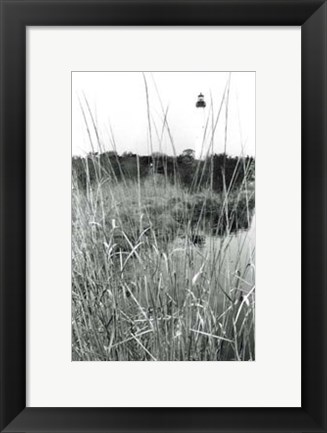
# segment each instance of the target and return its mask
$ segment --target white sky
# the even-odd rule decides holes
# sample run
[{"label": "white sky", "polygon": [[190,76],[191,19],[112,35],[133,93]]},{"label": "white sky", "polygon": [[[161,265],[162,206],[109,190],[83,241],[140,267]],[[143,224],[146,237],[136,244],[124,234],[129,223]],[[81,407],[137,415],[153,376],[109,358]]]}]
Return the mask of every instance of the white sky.
[{"label": "white sky", "polygon": [[[82,155],[92,150],[79,101],[85,106],[84,95],[87,99],[97,124],[102,146],[107,150],[113,150],[110,127],[114,136],[117,152],[121,154],[126,151],[143,155],[151,153],[147,112],[146,91],[142,72],[72,72],[72,155]],[[229,72],[145,72],[145,76],[147,81],[151,121],[152,143],[152,151],[160,151],[173,155],[173,149],[166,127],[161,139],[164,115],[162,111],[168,109],[168,124],[177,154],[188,148],[194,149],[197,156],[200,156],[205,119],[210,118],[210,130],[212,131],[211,97],[213,107],[214,119],[216,119],[229,76]],[[233,72],[231,76],[228,108],[227,153],[235,155],[244,154],[255,155],[255,72]],[[226,103],[224,103],[214,137],[213,152],[218,153],[224,152]],[[204,94],[207,105],[205,109],[194,107],[200,92]],[[87,118],[94,147],[98,151],[96,138],[92,130],[92,123],[87,113]],[[205,153],[209,144],[209,138],[205,143]]]}]

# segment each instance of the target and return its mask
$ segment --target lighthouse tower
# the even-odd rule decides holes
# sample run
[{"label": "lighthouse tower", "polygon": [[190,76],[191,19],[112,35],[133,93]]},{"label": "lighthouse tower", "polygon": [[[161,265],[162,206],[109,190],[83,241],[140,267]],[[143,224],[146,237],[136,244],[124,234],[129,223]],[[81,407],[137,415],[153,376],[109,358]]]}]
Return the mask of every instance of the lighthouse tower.
[{"label": "lighthouse tower", "polygon": [[204,94],[200,93],[197,100],[195,105],[196,109],[196,123],[195,127],[196,132],[195,149],[195,154],[197,158],[205,156],[204,155],[205,150],[203,149],[204,143],[205,116],[205,111],[206,103],[204,99]]}]

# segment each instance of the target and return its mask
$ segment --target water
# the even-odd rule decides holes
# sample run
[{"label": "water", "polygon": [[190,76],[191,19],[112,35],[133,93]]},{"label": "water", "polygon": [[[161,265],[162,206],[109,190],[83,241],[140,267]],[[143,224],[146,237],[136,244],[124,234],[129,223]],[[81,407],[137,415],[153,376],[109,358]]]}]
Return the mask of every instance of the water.
[{"label": "water", "polygon": [[180,281],[182,287],[182,281],[195,279],[198,273],[205,281],[202,280],[204,286],[211,287],[210,292],[215,296],[219,296],[221,300],[227,294],[232,301],[242,296],[246,296],[249,292],[254,293],[255,278],[255,214],[251,222],[250,228],[246,230],[241,230],[233,234],[222,236],[202,235],[202,241],[195,245],[184,239],[176,239],[173,244],[172,248],[174,259],[174,269]]},{"label": "water", "polygon": [[235,285],[240,289],[246,292],[252,289],[255,283],[255,214],[251,222],[250,228],[224,237],[207,236],[204,247],[205,252],[213,260],[217,259],[217,267],[219,274],[219,279],[221,283],[236,279]]}]

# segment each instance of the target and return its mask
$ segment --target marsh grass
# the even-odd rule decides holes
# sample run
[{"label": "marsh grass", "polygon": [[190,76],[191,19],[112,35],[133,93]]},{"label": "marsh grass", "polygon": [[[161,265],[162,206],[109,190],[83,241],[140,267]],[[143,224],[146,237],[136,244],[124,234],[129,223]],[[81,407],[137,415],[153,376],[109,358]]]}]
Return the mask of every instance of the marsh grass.
[{"label": "marsh grass", "polygon": [[[223,195],[202,193],[193,195],[179,187],[165,182],[157,178],[148,178],[142,183],[114,183],[103,181],[82,190],[77,187],[73,189],[72,248],[73,281],[72,286],[73,328],[73,360],[254,360],[254,286],[245,290],[240,288],[240,281],[246,280],[247,267],[254,267],[251,257],[243,270],[239,265],[243,253],[242,244],[234,253],[234,267],[228,267],[229,248],[233,238],[233,227],[249,227],[252,213],[249,203],[253,200],[253,193],[246,190],[234,192],[228,201]],[[224,235],[218,243],[212,240],[224,231]],[[203,243],[212,244],[204,249]]]}]

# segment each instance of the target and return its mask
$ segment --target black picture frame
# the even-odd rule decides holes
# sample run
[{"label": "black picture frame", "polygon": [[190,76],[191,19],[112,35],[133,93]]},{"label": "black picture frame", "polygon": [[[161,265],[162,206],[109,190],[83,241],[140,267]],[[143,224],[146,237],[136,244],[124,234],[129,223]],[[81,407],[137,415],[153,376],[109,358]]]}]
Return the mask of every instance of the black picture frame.
[{"label": "black picture frame", "polygon": [[[326,26],[327,8],[325,0],[157,0],[114,1],[102,0],[0,0],[1,14],[1,193],[1,317],[0,431],[5,432],[223,432],[326,432],[326,270],[326,115],[327,39]],[[301,26],[302,30],[302,408],[30,408],[26,407],[26,336],[25,331],[26,247],[26,202],[25,179],[26,150],[25,146],[26,90],[25,68],[26,62],[26,26],[87,26],[142,25],[182,25]]]}]

